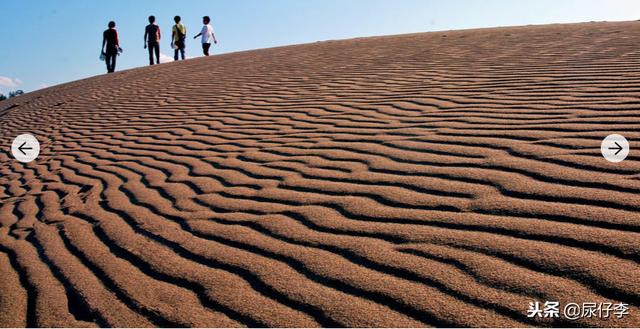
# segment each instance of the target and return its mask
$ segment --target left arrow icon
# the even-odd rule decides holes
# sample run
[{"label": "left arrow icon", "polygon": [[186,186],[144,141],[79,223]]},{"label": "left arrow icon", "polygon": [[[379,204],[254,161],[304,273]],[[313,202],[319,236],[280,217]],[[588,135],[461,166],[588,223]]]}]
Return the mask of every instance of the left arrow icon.
[{"label": "left arrow icon", "polygon": [[39,154],[40,150],[40,145],[37,139],[33,135],[29,134],[22,134],[15,138],[12,144],[11,150],[14,158],[21,162],[26,163],[30,162],[37,158]]},{"label": "left arrow icon", "polygon": [[31,150],[34,148],[30,147],[25,147],[25,146],[27,142],[23,142],[21,146],[19,147],[18,148],[19,152],[20,151],[25,155],[27,155],[27,153],[23,151],[26,150]]}]

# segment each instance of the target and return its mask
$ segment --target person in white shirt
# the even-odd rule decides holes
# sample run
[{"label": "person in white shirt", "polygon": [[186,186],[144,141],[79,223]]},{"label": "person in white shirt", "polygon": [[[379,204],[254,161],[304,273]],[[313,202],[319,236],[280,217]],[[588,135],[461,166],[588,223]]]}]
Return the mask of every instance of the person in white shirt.
[{"label": "person in white shirt", "polygon": [[205,56],[209,56],[209,49],[211,45],[212,40],[216,45],[217,43],[213,29],[210,24],[210,20],[209,16],[203,16],[203,23],[204,25],[200,33],[193,37],[195,39],[200,36],[202,37],[201,39],[203,52]]}]

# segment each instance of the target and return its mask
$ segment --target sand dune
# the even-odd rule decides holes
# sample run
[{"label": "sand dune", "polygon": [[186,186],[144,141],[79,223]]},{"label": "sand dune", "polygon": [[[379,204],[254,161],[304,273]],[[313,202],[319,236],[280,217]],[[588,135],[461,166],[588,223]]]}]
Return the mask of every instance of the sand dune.
[{"label": "sand dune", "polygon": [[[428,33],[334,41],[235,53],[129,70],[68,83],[0,102],[0,162],[0,326],[115,326],[134,327],[341,326],[408,327],[437,326],[575,326],[640,327],[640,158],[636,141],[640,139],[640,22],[624,22],[516,27]],[[630,305],[630,314],[621,319],[586,318],[578,320],[526,318],[528,303],[535,300],[569,302],[623,302]],[[28,131],[41,141],[41,157],[27,165],[15,161],[8,150],[14,137]],[[600,156],[600,140],[611,133],[623,133],[631,142],[631,154],[623,163],[611,164]]]}]

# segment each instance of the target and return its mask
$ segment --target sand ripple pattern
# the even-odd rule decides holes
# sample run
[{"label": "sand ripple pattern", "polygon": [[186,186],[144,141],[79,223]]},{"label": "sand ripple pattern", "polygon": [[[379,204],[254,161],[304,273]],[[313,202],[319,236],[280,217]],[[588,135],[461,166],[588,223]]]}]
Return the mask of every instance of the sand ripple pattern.
[{"label": "sand ripple pattern", "polygon": [[[236,327],[397,326],[640,326],[640,125],[640,22],[537,26],[429,33],[333,41],[236,53],[119,72],[61,85],[0,102],[0,310],[0,326]],[[570,302],[628,302],[631,314],[620,320],[583,319],[572,323],[561,319],[527,319],[526,310],[531,300]],[[8,150],[13,138],[27,129],[41,140],[41,156],[27,165],[13,160]],[[609,164],[599,154],[600,140],[610,133],[623,133],[631,142],[631,155],[621,164]]]}]

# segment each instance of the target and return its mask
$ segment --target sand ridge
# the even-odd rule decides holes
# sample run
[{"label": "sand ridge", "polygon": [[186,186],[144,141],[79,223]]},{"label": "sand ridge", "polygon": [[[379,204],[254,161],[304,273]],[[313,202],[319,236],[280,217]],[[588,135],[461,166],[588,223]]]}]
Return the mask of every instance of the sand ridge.
[{"label": "sand ridge", "polygon": [[[332,41],[227,54],[123,71],[64,84],[0,102],[0,175],[0,326],[235,327],[285,327],[562,326],[638,327],[640,323],[640,160],[636,152],[640,135],[640,22],[570,24],[450,31]],[[630,314],[622,319],[527,319],[528,303],[535,300],[569,302],[622,302],[630,304]],[[8,152],[13,138],[24,131],[36,135],[42,144],[39,159],[26,165],[15,161]],[[622,164],[607,163],[600,154],[600,140],[611,133],[622,133],[631,143],[631,154]]]}]

